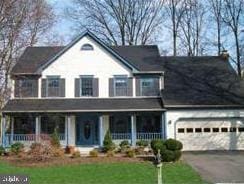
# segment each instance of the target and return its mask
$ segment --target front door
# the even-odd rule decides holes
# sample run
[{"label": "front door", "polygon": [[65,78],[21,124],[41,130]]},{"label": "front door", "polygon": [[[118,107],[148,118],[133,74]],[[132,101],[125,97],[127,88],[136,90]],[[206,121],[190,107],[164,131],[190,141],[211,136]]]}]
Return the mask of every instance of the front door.
[{"label": "front door", "polygon": [[76,128],[77,132],[77,140],[76,138],[77,145],[92,145],[97,144],[97,124],[97,118],[95,117],[78,117],[77,120],[77,124]]}]

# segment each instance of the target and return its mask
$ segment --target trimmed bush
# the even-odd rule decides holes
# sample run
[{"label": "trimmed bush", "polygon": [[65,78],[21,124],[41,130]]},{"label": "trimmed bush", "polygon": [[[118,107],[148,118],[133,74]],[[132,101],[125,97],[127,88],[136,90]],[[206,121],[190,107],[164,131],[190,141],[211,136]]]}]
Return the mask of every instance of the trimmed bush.
[{"label": "trimmed bush", "polygon": [[162,160],[166,162],[171,162],[176,160],[175,157],[175,152],[171,150],[165,150],[165,151],[162,156]]},{"label": "trimmed bush", "polygon": [[51,144],[53,147],[60,148],[61,146],[59,138],[59,135],[56,129],[55,129],[52,135],[51,136]]},{"label": "trimmed bush", "polygon": [[153,140],[151,143],[151,147],[155,155],[157,155],[159,149],[160,151],[160,153],[163,154],[165,152],[166,148],[165,144],[164,146],[164,141],[162,140]]},{"label": "trimmed bush", "polygon": [[134,158],[136,154],[135,155],[135,150],[134,149],[130,149],[126,152],[126,156],[132,158]]},{"label": "trimmed bush", "polygon": [[109,150],[107,153],[107,157],[114,157],[115,154],[114,151]]},{"label": "trimmed bush", "polygon": [[168,150],[173,150],[171,151],[180,150],[184,147],[183,146],[181,142],[174,139],[167,139],[165,142],[165,144]]},{"label": "trimmed bush", "polygon": [[149,145],[148,141],[144,140],[140,140],[136,142],[136,144],[137,146],[146,147]]},{"label": "trimmed bush", "polygon": [[151,147],[155,155],[159,152],[158,151],[159,149],[162,157],[162,160],[166,162],[173,162],[179,160],[181,156],[181,150],[183,147],[181,142],[173,139],[169,139],[165,141],[161,140],[153,140],[151,143]]},{"label": "trimmed bush", "polygon": [[98,157],[98,151],[94,149],[93,151],[92,149],[89,153],[89,156],[92,157]]},{"label": "trimmed bush", "polygon": [[0,156],[4,155],[5,153],[5,148],[1,146],[0,147]]},{"label": "trimmed bush", "polygon": [[71,158],[80,158],[81,156],[80,152],[79,151],[76,151],[72,154]]},{"label": "trimmed bush", "polygon": [[118,145],[122,148],[123,147],[129,147],[130,145],[128,140],[124,140]]},{"label": "trimmed bush", "polygon": [[10,149],[11,153],[13,153],[17,155],[21,152],[23,151],[24,147],[25,146],[21,143],[19,142],[15,142],[17,143],[12,144]]},{"label": "trimmed bush", "polygon": [[113,143],[111,135],[109,129],[106,133],[106,134],[104,138],[103,145],[103,149],[105,152],[114,150],[115,148],[115,144]]}]

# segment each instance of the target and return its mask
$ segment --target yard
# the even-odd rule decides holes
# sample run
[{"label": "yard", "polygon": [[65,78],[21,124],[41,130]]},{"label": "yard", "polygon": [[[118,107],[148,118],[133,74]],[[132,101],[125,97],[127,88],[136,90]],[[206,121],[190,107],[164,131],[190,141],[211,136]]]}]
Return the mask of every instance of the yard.
[{"label": "yard", "polygon": [[[131,163],[102,163],[80,164],[76,164],[57,166],[33,167],[21,167],[13,166],[9,164],[4,162],[0,162],[0,174],[24,174],[30,176],[30,183],[33,184],[79,184],[135,184],[148,184],[157,182],[156,177],[156,170],[151,162]],[[190,183],[194,184],[199,183],[204,183],[201,178],[191,167],[184,163],[180,162],[172,164],[164,164],[163,169],[163,179],[164,183]]]}]

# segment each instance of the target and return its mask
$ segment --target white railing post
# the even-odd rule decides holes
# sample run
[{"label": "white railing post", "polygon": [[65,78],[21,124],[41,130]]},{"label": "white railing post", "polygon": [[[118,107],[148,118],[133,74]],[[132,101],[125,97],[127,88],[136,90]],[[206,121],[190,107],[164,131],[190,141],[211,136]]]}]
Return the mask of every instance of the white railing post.
[{"label": "white railing post", "polygon": [[131,115],[131,144],[134,148],[136,145],[136,141],[137,137],[136,133],[137,135],[136,124],[136,115]]},{"label": "white railing post", "polygon": [[102,148],[103,144],[103,116],[101,116],[103,115],[99,116],[99,144]]}]

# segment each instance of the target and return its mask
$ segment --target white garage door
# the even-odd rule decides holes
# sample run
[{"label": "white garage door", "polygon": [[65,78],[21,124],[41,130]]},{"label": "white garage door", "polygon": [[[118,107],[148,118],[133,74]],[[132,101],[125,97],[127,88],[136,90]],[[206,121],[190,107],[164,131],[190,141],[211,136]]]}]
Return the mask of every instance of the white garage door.
[{"label": "white garage door", "polygon": [[184,119],[176,123],[176,139],[182,142],[185,150],[244,150],[244,123],[243,119]]}]

